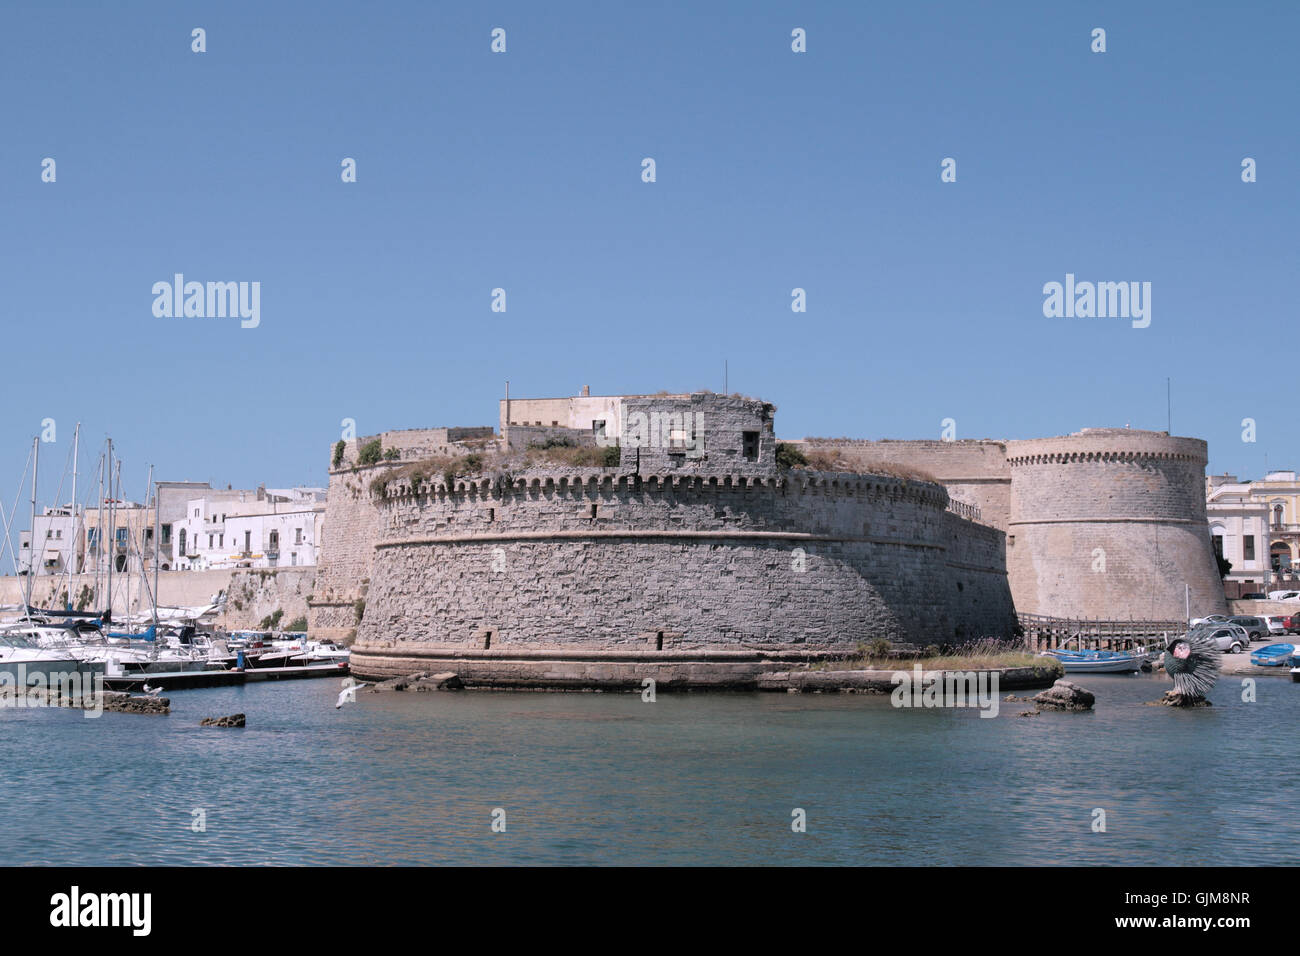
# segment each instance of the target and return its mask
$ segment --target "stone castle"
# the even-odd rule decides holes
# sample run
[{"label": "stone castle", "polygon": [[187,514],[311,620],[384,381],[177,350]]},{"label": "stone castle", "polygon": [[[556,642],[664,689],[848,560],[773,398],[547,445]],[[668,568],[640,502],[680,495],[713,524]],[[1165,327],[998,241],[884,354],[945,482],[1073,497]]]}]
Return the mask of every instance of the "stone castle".
[{"label": "stone castle", "polygon": [[341,443],[331,469],[322,554],[308,613],[312,634],[353,642],[353,671],[366,678],[445,668],[503,685],[568,686],[652,677],[669,684],[720,684],[797,661],[848,655],[873,638],[929,644],[1014,635],[1018,612],[1064,617],[1149,620],[1183,619],[1187,601],[1203,613],[1225,607],[1210,542],[1203,494],[1206,445],[1202,441],[1128,429],[1090,429],[1065,437],[1024,441],[873,441],[806,439],[778,444],[773,404],[712,393],[568,398],[503,400],[498,427],[402,430]]}]

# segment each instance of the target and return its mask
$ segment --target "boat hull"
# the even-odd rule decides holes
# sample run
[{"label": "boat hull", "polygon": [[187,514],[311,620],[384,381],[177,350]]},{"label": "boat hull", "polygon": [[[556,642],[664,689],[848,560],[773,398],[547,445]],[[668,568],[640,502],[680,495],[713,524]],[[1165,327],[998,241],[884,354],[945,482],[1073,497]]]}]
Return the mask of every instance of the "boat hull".
[{"label": "boat hull", "polygon": [[1048,651],[1044,656],[1054,657],[1062,663],[1067,674],[1084,673],[1127,673],[1136,672],[1141,669],[1142,659],[1133,655],[1110,651]]}]

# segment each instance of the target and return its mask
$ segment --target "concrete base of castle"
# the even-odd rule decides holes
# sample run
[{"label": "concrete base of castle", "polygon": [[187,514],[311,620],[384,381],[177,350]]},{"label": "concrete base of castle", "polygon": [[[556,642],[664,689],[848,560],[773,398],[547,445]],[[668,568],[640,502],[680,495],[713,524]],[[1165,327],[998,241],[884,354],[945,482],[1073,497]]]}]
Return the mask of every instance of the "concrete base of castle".
[{"label": "concrete base of castle", "polygon": [[[853,657],[859,652],[856,644],[801,652],[787,649],[711,649],[659,651],[607,650],[560,646],[501,650],[465,649],[463,645],[430,645],[424,647],[359,645],[352,648],[351,673],[362,680],[380,680],[422,672],[454,672],[467,688],[530,690],[586,690],[641,691],[647,679],[655,681],[655,691],[688,690],[786,691],[887,693],[894,688],[893,671],[812,670],[807,665]],[[1008,668],[1000,672],[1001,688],[1049,687],[1060,672],[1049,667]],[[900,660],[899,670],[908,670],[912,663]]]},{"label": "concrete base of castle", "polygon": [[607,650],[578,645],[555,645],[495,650],[466,649],[464,645],[384,646],[357,644],[352,649],[350,671],[361,680],[379,680],[421,672],[454,671],[467,686],[524,689],[641,689],[643,680],[653,679],[657,689],[756,689],[760,676],[792,669],[801,665],[853,656],[859,651],[855,643],[796,652],[788,649],[739,649]]}]

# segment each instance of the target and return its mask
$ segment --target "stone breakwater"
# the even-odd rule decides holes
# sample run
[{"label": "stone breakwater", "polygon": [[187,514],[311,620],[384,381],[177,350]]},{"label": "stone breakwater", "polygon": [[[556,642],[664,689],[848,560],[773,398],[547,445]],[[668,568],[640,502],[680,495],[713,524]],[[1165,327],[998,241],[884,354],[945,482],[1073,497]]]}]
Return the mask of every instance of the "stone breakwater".
[{"label": "stone breakwater", "polygon": [[1011,634],[1016,622],[1005,575],[1001,533],[947,512],[948,496],[939,484],[876,475],[797,472],[782,474],[621,474],[599,469],[570,469],[470,480],[394,481],[372,503],[379,513],[366,603],[351,663],[361,677],[392,677],[455,659],[457,673],[512,684],[548,674],[555,685],[597,683],[626,674],[724,686],[789,666],[788,659],[853,654],[861,642],[878,638],[926,643]]}]

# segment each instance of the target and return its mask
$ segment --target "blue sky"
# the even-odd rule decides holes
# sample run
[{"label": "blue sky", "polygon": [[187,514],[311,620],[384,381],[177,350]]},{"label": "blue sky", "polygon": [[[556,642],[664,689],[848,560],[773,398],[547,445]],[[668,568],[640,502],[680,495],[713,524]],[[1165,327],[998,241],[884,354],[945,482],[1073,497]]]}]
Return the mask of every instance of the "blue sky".
[{"label": "blue sky", "polygon": [[[43,447],[42,497],[52,496],[77,420],[88,456],[110,434],[122,452],[128,494],[140,498],[149,462],[161,477],[246,486],[324,483],[329,449],[346,417],[364,434],[391,428],[492,423],[507,378],[514,396],[708,389],[730,388],[777,403],[779,434],[935,439],[950,416],[960,438],[1054,436],[1097,424],[1164,429],[1166,377],[1172,378],[1174,432],[1208,440],[1211,470],[1250,474],[1299,464],[1300,421],[1289,353],[1294,329],[1300,167],[1294,51],[1300,14],[1297,4],[960,3],[350,4],[173,3],[57,4],[10,0],[0,11],[0,207],[7,365],[0,433],[0,498],[12,502],[32,437],[53,417],[59,442]],[[260,281],[261,326],[242,330],[237,319],[155,318],[151,286],[179,272],[196,281]],[[1152,323],[1043,317],[1043,285],[1069,273],[1082,280],[1151,282]],[[342,158],[357,159],[358,182],[340,182]],[[957,183],[940,182],[942,158],[957,159]],[[1258,183],[1240,181],[1242,158],[1258,161]],[[507,30],[507,53],[489,51],[492,28]],[[807,30],[808,53],[790,51],[792,28]],[[192,28],[207,30],[207,53],[190,52]],[[1090,52],[1092,28],[1107,30],[1107,53]],[[792,288],[806,289],[808,312],[791,313]],[[507,313],[489,310],[494,287],[507,290]],[[642,158],[656,159],[657,183],[641,182]],[[44,157],[56,159],[57,183],[40,181]],[[1257,442],[1241,441],[1246,417],[1257,420]]]}]

